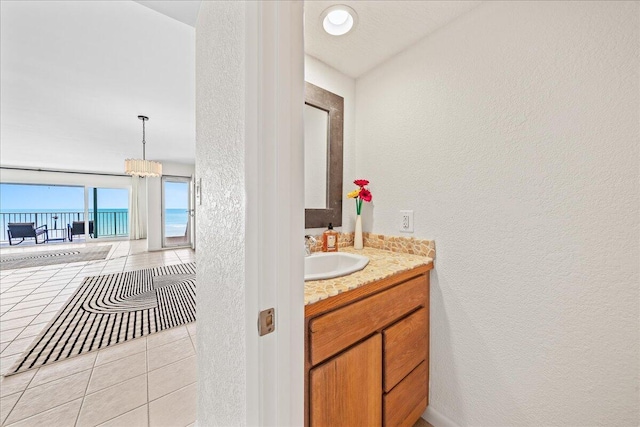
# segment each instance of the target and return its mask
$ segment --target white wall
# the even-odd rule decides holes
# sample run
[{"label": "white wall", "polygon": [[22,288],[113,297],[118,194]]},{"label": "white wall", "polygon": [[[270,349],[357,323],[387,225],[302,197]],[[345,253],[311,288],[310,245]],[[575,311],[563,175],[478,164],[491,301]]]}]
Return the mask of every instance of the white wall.
[{"label": "white wall", "polygon": [[[196,174],[201,183],[201,205],[197,206],[198,353],[198,426],[303,425],[304,316],[303,291],[303,181],[303,108],[304,96],[302,2],[202,2],[196,29],[197,138]],[[256,326],[258,312],[274,307],[275,331],[260,337]]]},{"label": "white wall", "polygon": [[374,199],[373,232],[398,235],[398,209],[415,210],[415,237],[436,239],[438,252],[432,283],[431,408],[459,425],[496,426],[536,425],[579,426],[598,425],[637,426],[639,422],[639,153],[639,2],[487,2],[356,81],[356,172],[370,180]]},{"label": "white wall", "polygon": [[196,231],[198,246],[197,256],[198,354],[198,399],[197,418],[199,426],[246,425],[247,412],[247,367],[245,315],[245,187],[244,142],[245,109],[244,42],[246,5],[242,2],[203,2],[199,14],[196,32],[196,173],[201,182],[201,205],[197,206],[198,224]]},{"label": "white wall", "polygon": [[[146,182],[147,196],[147,219],[147,245],[149,251],[162,250],[162,181],[160,177],[155,178],[145,178]],[[170,176],[191,177],[195,172],[195,165],[191,164],[184,164],[167,162],[163,162],[163,175]]]},{"label": "white wall", "polygon": [[[355,80],[349,77],[311,56],[305,54],[305,80],[313,84],[336,94],[344,98],[343,151],[343,212],[342,227],[335,229],[344,232],[353,231],[355,222],[355,206],[353,202],[346,199],[346,193],[351,190],[353,180],[357,178],[355,174],[355,99]],[[306,229],[307,234],[318,234],[324,232],[326,228]]]},{"label": "white wall", "polygon": [[4,183],[25,184],[42,184],[57,185],[80,186],[110,188],[131,188],[131,178],[126,176],[96,175],[92,174],[55,172],[31,170],[25,170],[0,168],[0,182]]}]

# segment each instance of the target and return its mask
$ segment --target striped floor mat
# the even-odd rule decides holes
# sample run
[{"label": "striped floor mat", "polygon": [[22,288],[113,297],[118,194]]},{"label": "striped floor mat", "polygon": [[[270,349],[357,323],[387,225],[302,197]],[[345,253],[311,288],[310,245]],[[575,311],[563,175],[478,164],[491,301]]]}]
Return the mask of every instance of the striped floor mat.
[{"label": "striped floor mat", "polygon": [[35,251],[21,252],[13,254],[0,254],[0,270],[5,270],[27,268],[69,263],[96,260],[102,260],[106,258],[111,248],[111,245],[102,245],[80,248],[71,248],[48,251]]},{"label": "striped floor mat", "polygon": [[188,263],[99,276],[87,277],[66,304],[35,340],[16,363],[7,375],[13,374],[34,368],[180,325],[195,321],[195,263]]}]

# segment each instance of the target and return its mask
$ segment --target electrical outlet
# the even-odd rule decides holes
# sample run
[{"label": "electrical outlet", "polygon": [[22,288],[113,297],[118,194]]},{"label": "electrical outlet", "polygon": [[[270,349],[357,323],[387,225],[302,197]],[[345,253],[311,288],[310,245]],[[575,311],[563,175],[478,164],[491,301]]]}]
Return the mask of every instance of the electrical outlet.
[{"label": "electrical outlet", "polygon": [[400,210],[400,232],[413,233],[414,231],[414,221],[413,210]]}]

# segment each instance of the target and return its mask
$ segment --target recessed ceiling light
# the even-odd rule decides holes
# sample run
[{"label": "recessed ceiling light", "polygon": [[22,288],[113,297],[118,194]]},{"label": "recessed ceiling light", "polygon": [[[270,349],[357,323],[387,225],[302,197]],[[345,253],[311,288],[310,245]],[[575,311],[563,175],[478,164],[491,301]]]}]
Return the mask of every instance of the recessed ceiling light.
[{"label": "recessed ceiling light", "polygon": [[353,9],[345,5],[337,5],[330,7],[323,12],[321,16],[323,27],[326,32],[331,35],[338,36],[348,33],[355,25],[357,21],[357,14]]}]

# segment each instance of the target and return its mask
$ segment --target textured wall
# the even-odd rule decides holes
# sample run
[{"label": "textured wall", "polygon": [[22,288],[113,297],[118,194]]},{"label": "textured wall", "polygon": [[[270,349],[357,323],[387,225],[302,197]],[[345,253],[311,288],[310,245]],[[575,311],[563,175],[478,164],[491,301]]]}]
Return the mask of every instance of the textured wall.
[{"label": "textured wall", "polygon": [[[305,80],[313,84],[336,94],[344,98],[343,164],[343,180],[344,190],[342,227],[336,230],[347,232],[354,230],[355,220],[355,207],[352,200],[346,200],[346,192],[351,190],[353,180],[357,178],[355,174],[355,80],[343,74],[311,56],[305,54]],[[306,229],[306,234],[319,234],[327,228]]]},{"label": "textured wall", "polygon": [[197,206],[198,224],[197,230],[198,332],[198,403],[197,418],[199,426],[228,425],[244,425],[246,421],[245,274],[245,205],[244,128],[245,109],[244,45],[245,2],[202,2],[196,28],[196,136],[196,176],[202,179],[201,205]]},{"label": "textured wall", "polygon": [[431,407],[460,425],[493,426],[543,425],[572,426],[604,425],[638,426],[639,298],[639,26],[639,2],[487,2],[356,81],[356,171],[372,181],[374,233],[398,234],[398,209],[415,209],[415,236],[437,241],[438,256],[432,278]]}]

